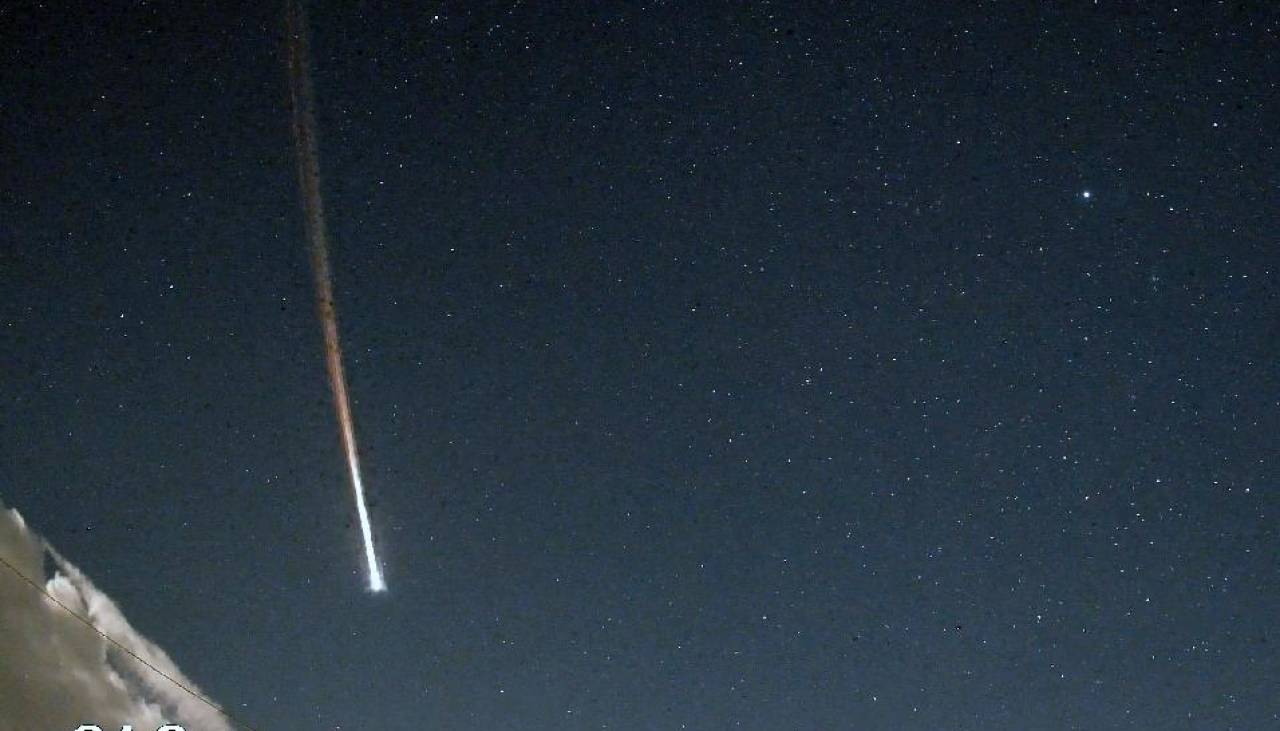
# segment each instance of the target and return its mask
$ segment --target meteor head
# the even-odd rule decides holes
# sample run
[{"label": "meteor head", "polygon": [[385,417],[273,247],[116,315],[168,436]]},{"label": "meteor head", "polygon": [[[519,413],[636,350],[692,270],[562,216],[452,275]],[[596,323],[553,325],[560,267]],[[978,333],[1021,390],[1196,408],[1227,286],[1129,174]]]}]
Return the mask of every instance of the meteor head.
[{"label": "meteor head", "polygon": [[386,592],[388,588],[380,570],[375,567],[371,572],[369,578],[369,591],[372,593],[382,593]]}]

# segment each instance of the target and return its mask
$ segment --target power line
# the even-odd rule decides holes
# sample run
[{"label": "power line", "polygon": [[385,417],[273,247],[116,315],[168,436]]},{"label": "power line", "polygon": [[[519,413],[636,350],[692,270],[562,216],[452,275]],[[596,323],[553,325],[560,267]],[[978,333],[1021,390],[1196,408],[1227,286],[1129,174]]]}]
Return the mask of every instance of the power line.
[{"label": "power line", "polygon": [[207,697],[189,687],[153,665],[101,630],[91,621],[73,610],[51,594],[48,590],[24,574],[1,555],[0,562],[27,584],[43,595],[67,613],[88,627],[104,639],[137,661],[179,688],[225,717],[234,724],[247,731],[256,731],[252,726],[234,716]]}]

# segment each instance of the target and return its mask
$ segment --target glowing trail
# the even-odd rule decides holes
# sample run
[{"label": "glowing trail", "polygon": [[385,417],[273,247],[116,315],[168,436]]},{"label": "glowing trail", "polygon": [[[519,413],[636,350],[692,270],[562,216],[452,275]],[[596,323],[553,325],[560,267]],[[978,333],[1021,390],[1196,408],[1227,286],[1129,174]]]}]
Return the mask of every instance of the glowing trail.
[{"label": "glowing trail", "polygon": [[289,65],[294,137],[300,186],[317,300],[317,310],[324,336],[326,365],[352,485],[352,489],[363,538],[370,591],[381,592],[387,588],[376,556],[361,475],[353,421],[348,396],[339,337],[328,249],[327,233],[322,202],[315,123],[312,107],[312,90],[308,64],[309,53],[305,18],[299,0],[288,0]]}]

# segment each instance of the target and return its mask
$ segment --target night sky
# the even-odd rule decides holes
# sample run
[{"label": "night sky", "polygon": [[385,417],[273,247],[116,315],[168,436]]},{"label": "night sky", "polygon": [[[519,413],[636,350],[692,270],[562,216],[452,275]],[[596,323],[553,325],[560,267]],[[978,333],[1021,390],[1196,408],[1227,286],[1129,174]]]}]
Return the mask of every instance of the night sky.
[{"label": "night sky", "polygon": [[290,130],[283,3],[10,4],[0,11],[0,495],[95,581],[213,697],[263,731],[275,729],[996,729],[1266,729],[1280,721],[1280,363],[1280,13],[1261,3],[1167,6],[1005,3],[310,3],[323,182],[350,390],[390,593],[370,596],[323,364]]}]

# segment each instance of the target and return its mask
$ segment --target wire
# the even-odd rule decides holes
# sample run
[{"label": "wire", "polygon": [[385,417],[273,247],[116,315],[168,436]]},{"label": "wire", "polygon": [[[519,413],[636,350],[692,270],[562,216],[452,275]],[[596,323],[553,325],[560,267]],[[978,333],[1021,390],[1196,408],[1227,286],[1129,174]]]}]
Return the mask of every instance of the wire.
[{"label": "wire", "polygon": [[91,629],[104,639],[137,661],[220,714],[237,726],[248,731],[256,731],[252,726],[232,715],[210,699],[159,669],[101,630],[90,620],[82,616],[53,596],[47,589],[28,577],[1,555],[0,562],[26,583],[73,617]]}]

